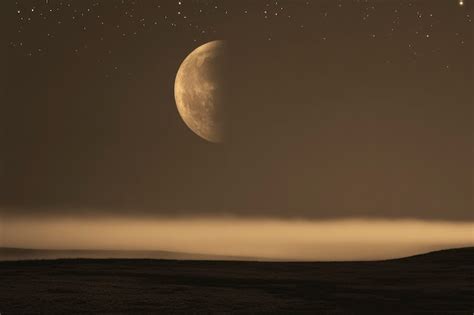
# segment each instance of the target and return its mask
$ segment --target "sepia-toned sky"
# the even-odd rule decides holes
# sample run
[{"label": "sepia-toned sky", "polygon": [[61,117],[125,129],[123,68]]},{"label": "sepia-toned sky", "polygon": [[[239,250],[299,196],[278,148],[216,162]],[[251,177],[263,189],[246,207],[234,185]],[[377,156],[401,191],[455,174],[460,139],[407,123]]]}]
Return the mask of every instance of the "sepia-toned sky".
[{"label": "sepia-toned sky", "polygon": [[[231,217],[243,220],[255,218],[312,220],[334,220],[338,219],[443,221],[473,223],[472,177],[473,101],[472,4],[470,0],[370,1],[244,1],[46,0],[1,1],[2,27],[8,46],[0,52],[2,68],[0,103],[0,207],[4,220],[21,217],[29,222],[50,217],[89,218]],[[228,89],[229,141],[219,146],[205,141],[188,129],[177,112],[173,91],[176,73],[183,59],[197,47],[216,38],[229,41],[229,75],[223,84]]]}]

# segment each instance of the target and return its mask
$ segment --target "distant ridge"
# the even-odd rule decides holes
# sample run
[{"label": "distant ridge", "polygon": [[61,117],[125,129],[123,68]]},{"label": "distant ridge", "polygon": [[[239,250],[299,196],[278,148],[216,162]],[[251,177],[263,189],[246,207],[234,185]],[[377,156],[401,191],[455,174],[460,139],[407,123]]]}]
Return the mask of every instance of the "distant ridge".
[{"label": "distant ridge", "polygon": [[[66,250],[44,249],[34,249],[18,248],[0,247],[0,261],[33,260],[72,259],[146,259],[173,260],[204,260],[227,261],[284,261],[282,260],[253,257],[214,255],[187,253],[157,250],[153,251],[128,250],[124,251],[114,250]],[[447,262],[452,263],[470,261],[474,263],[474,247],[463,247],[458,248],[439,250],[400,258],[376,260],[377,261],[399,261],[433,263],[442,263]]]},{"label": "distant ridge", "polygon": [[0,261],[31,260],[67,259],[77,259],[81,258],[88,259],[151,259],[174,260],[211,260],[254,261],[262,259],[254,257],[243,257],[219,255],[214,255],[187,253],[169,251],[155,250],[148,251],[134,250],[67,250],[45,249],[36,249],[18,248],[0,247]]},{"label": "distant ridge", "polygon": [[474,264],[474,247],[462,247],[460,248],[456,248],[439,250],[415,255],[391,260],[398,261],[402,260],[403,261],[430,262],[437,263],[449,262],[450,263],[470,261]]}]

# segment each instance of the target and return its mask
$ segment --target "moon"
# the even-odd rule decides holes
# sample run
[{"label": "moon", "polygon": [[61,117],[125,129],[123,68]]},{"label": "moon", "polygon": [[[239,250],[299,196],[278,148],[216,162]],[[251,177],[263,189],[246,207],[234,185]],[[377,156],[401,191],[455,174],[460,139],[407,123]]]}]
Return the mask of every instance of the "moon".
[{"label": "moon", "polygon": [[180,66],[176,76],[174,88],[175,99],[178,111],[185,124],[196,134],[207,141],[214,143],[221,143],[225,141],[226,128],[224,90],[225,83],[223,77],[225,70],[225,63],[226,55],[225,51],[226,45],[225,41],[217,40],[205,44],[197,48],[186,57]]}]

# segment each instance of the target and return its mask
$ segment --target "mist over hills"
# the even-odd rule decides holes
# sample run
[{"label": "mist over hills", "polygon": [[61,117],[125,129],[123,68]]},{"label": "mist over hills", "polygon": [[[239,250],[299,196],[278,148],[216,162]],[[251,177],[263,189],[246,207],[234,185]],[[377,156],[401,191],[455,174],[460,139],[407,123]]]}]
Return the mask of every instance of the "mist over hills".
[{"label": "mist over hills", "polygon": [[[214,255],[195,253],[190,253],[160,250],[97,250],[75,249],[71,250],[59,249],[34,249],[22,248],[0,247],[0,261],[39,260],[74,259],[138,259],[175,260],[194,260],[217,261],[267,261],[284,262],[286,260],[272,259],[261,257],[235,256],[227,255]],[[409,256],[392,259],[373,260],[376,261],[395,261],[399,260],[408,261],[441,262],[450,262],[454,260],[467,260],[474,261],[474,247],[463,247],[460,248],[437,250]]]},{"label": "mist over hills", "polygon": [[261,260],[254,257],[215,255],[176,252],[172,251],[154,250],[145,251],[139,250],[67,250],[12,248],[4,247],[0,249],[0,261],[31,260],[66,259],[150,259],[189,260],[218,260],[220,261],[235,260],[245,261],[250,260]]}]

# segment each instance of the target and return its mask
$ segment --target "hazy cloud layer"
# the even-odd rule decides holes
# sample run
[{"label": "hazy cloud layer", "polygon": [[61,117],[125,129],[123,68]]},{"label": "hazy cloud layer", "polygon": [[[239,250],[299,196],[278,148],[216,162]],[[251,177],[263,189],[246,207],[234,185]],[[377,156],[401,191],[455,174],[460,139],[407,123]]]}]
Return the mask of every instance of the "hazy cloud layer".
[{"label": "hazy cloud layer", "polygon": [[85,219],[63,218],[65,219],[9,219],[4,221],[0,233],[0,246],[51,249],[95,249],[140,250],[164,250],[194,253],[256,257],[272,259],[307,260],[336,260],[379,259],[399,257],[436,249],[474,245],[473,230],[474,224],[468,223],[434,222],[425,222],[410,220],[332,220],[328,221],[218,218],[182,219],[150,219],[146,220],[117,218]]}]

